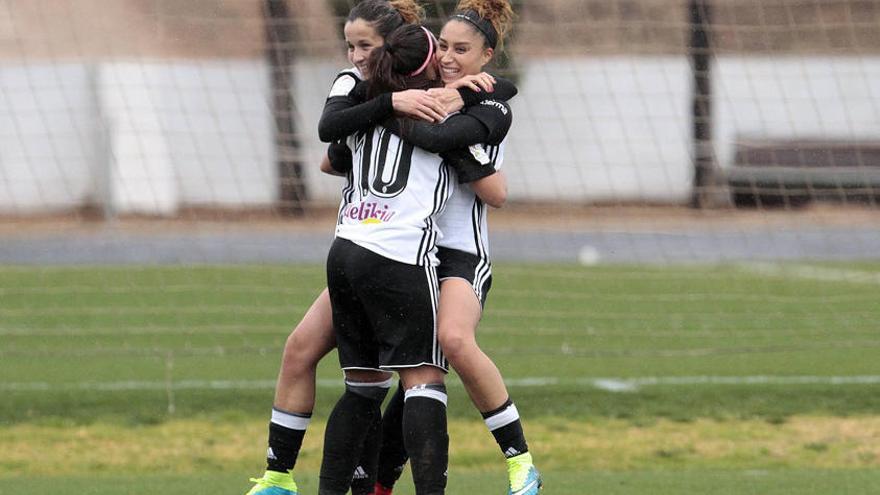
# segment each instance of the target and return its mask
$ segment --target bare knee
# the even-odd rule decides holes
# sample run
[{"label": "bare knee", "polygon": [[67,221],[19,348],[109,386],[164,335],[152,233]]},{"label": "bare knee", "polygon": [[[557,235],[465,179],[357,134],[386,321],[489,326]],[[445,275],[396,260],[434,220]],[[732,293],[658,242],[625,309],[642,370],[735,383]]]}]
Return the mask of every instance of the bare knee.
[{"label": "bare knee", "polygon": [[313,373],[319,362],[334,346],[326,342],[316,341],[314,336],[307,336],[298,331],[294,331],[288,337],[285,344],[282,361],[282,372],[289,375],[291,374],[296,375],[304,373]]},{"label": "bare knee", "polygon": [[453,365],[461,359],[465,358],[477,345],[472,330],[463,325],[455,323],[445,323],[440,325],[439,336],[439,341],[442,349],[445,356]]}]

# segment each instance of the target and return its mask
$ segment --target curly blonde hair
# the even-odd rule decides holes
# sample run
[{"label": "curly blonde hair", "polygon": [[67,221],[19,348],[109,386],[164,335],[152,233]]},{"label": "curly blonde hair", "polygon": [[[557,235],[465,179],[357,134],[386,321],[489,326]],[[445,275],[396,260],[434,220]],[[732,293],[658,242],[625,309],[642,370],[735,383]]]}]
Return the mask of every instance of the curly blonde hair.
[{"label": "curly blonde hair", "polygon": [[509,1],[507,0],[461,0],[455,10],[459,12],[469,10],[473,10],[482,18],[490,22],[498,35],[497,48],[501,49],[505,37],[510,31],[516,15]]},{"label": "curly blonde hair", "polygon": [[405,23],[412,24],[420,24],[425,18],[425,9],[418,3],[413,0],[389,0],[389,4],[396,10],[399,12]]}]

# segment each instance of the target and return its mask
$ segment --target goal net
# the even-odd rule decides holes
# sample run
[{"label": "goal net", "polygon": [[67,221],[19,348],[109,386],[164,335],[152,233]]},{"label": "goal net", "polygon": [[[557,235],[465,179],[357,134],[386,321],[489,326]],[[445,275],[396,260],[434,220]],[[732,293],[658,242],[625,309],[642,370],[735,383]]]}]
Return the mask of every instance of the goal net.
[{"label": "goal net", "polygon": [[[517,80],[521,93],[512,103],[516,116],[506,161],[513,203],[688,205],[700,188],[718,188],[714,203],[798,206],[823,197],[873,206],[878,178],[878,51],[877,2],[852,0],[696,1],[671,0],[611,1],[548,1],[517,3],[518,21],[498,71]],[[316,136],[316,123],[333,73],[346,65],[340,27],[351,1],[186,2],[150,1],[91,2],[6,0],[0,4],[0,56],[2,60],[3,150],[1,211],[7,214],[38,214],[96,207],[108,214],[174,215],[189,208],[274,208],[287,201],[307,208],[335,204],[339,181],[321,176],[315,165],[324,151]],[[428,2],[429,24],[435,28],[454,3]],[[698,173],[701,156],[714,173],[707,183]],[[279,81],[291,92],[278,98]]]}]

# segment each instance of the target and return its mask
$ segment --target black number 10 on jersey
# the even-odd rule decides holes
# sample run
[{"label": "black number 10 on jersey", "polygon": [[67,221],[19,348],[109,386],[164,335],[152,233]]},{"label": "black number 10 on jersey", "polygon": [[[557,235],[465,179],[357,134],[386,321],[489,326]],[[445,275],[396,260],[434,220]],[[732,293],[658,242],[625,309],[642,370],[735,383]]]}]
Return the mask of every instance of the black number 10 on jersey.
[{"label": "black number 10 on jersey", "polygon": [[[363,148],[360,163],[360,185],[362,197],[372,193],[375,197],[390,198],[398,195],[406,188],[412,161],[414,147],[382,127],[376,127],[357,135],[356,148]],[[373,139],[378,135],[378,139]]]}]

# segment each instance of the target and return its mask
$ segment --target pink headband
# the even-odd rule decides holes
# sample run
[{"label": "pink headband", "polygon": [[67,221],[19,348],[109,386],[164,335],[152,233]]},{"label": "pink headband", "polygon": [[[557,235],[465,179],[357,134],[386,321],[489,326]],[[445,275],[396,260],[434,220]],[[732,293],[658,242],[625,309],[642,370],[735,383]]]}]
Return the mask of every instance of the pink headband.
[{"label": "pink headband", "polygon": [[425,31],[429,44],[429,49],[428,54],[423,64],[415,71],[408,76],[413,77],[418,75],[424,71],[427,67],[430,62],[433,58],[434,52],[434,40],[433,36],[429,30],[423,26],[420,27]]}]

